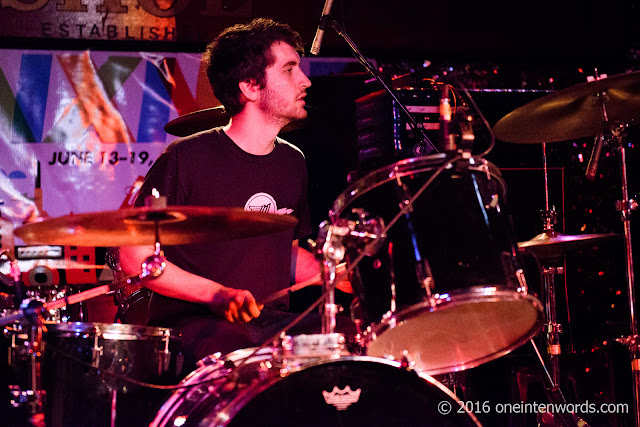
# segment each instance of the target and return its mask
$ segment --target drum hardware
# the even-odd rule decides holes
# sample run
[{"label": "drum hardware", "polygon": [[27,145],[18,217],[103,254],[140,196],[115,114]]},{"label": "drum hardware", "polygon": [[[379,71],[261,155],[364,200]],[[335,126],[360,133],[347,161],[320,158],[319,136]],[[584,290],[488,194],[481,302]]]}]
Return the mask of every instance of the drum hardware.
[{"label": "drum hardware", "polygon": [[562,331],[562,325],[557,322],[555,283],[555,275],[564,273],[564,267],[543,267],[543,274],[546,300],[545,301],[545,311],[547,314],[546,335],[547,339],[547,352],[550,362],[554,384],[559,384],[560,380],[559,363],[559,358],[561,353],[560,334]]},{"label": "drum hardware", "polygon": [[379,245],[385,238],[383,222],[376,218],[368,218],[366,213],[359,212],[360,221],[336,221],[331,224],[326,222],[320,225],[319,238],[317,247],[321,248],[317,252],[322,262],[321,266],[323,277],[323,286],[325,298],[324,308],[321,312],[323,334],[331,334],[335,332],[337,308],[335,301],[335,288],[338,282],[336,278],[337,265],[345,256],[345,244],[371,246],[368,251]]},{"label": "drum hardware", "polygon": [[626,137],[628,127],[638,116],[640,109],[640,72],[633,72],[609,77],[603,76],[592,81],[567,88],[538,99],[515,110],[503,117],[494,127],[494,131],[499,138],[505,141],[517,143],[531,143],[564,141],[570,139],[597,136],[586,175],[595,178],[598,156],[606,141],[620,151],[621,200],[617,202],[617,208],[620,212],[624,230],[626,275],[628,292],[630,335],[617,340],[629,346],[633,384],[634,408],[634,426],[640,426],[640,350],[636,343],[638,334],[631,234],[631,211],[637,208],[637,204],[629,198],[627,174]]},{"label": "drum hardware", "polygon": [[[560,274],[564,274],[564,267],[545,265],[547,263],[542,256],[541,262],[545,299],[546,332],[547,350],[548,357],[551,368],[552,384],[557,385],[560,381],[560,362],[559,358],[561,353],[560,334],[562,331],[562,326],[557,321],[555,279],[555,275]],[[554,227],[557,221],[557,215],[555,209],[550,207],[549,198],[548,171],[548,164],[546,150],[546,143],[542,143],[542,151],[544,178],[545,206],[545,210],[541,212],[544,230],[543,236],[554,235]]]},{"label": "drum hardware", "polygon": [[624,236],[626,260],[626,275],[628,288],[629,308],[630,335],[616,340],[628,346],[631,358],[631,368],[633,375],[634,395],[635,423],[636,427],[640,425],[640,349],[637,342],[638,332],[638,323],[636,317],[636,304],[635,283],[633,262],[631,230],[631,212],[637,208],[637,203],[629,197],[627,174],[627,164],[625,142],[625,135],[626,127],[616,136],[617,147],[620,153],[620,170],[622,199],[617,202],[617,209],[620,213],[624,229]]},{"label": "drum hardware", "polygon": [[341,238],[334,235],[334,229],[329,226],[324,229],[321,227],[322,232],[325,232],[325,241],[322,247],[322,260],[321,269],[323,276],[323,287],[326,297],[324,301],[323,309],[321,309],[322,326],[321,330],[323,334],[331,334],[335,332],[337,308],[335,301],[335,293],[334,288],[336,283],[336,268],[338,263],[344,258],[345,250]]},{"label": "drum hardware", "polygon": [[[545,389],[549,401],[554,404],[566,405],[568,403],[556,381],[554,381],[545,364],[542,356],[534,340],[532,338],[530,342],[543,369],[548,386]],[[589,427],[589,424],[575,413],[569,413],[565,411],[562,411],[556,414],[552,414],[553,418],[558,417],[565,426]]]}]

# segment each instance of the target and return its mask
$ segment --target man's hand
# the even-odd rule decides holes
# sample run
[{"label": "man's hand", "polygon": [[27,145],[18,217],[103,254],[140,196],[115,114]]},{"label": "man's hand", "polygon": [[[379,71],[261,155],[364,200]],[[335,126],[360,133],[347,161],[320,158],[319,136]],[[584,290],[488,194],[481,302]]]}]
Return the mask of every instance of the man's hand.
[{"label": "man's hand", "polygon": [[216,292],[209,306],[215,314],[223,315],[229,322],[248,322],[252,319],[258,317],[263,306],[258,306],[254,297],[248,290],[239,290],[227,287],[220,287]]}]

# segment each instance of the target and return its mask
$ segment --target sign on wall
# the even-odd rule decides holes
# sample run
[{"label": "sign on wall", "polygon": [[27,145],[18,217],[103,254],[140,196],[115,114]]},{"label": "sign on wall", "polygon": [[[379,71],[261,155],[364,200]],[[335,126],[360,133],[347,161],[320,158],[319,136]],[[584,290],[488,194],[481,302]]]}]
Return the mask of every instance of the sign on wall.
[{"label": "sign on wall", "polygon": [[212,35],[239,19],[248,18],[252,11],[252,0],[55,0],[0,0],[0,11],[2,15],[2,24],[0,28],[0,37],[20,37],[54,39],[143,41],[184,41],[201,42],[210,40]]}]

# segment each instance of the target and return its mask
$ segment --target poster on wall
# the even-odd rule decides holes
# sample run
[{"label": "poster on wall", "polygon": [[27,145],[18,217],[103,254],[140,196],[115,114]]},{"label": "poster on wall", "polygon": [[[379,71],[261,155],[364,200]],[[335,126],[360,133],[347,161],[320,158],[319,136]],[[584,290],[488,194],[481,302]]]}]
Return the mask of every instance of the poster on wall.
[{"label": "poster on wall", "polygon": [[218,105],[208,83],[199,54],[178,53],[1,50],[0,58],[0,212],[17,227],[34,211],[35,187],[41,187],[43,209],[49,217],[118,209],[126,199],[138,177],[144,177],[155,160],[175,137],[165,132],[164,125],[180,115]]}]

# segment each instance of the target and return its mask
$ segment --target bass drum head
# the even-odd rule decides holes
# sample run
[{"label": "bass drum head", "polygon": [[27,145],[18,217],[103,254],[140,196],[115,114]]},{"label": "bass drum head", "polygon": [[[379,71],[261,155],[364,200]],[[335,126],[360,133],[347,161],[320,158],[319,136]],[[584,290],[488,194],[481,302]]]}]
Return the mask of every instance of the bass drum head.
[{"label": "bass drum head", "polygon": [[[291,426],[367,426],[377,425],[400,426],[414,425],[437,426],[480,426],[474,415],[466,411],[452,393],[433,378],[400,368],[397,362],[367,357],[346,357],[341,359],[319,362],[281,376],[276,369],[272,378],[257,380],[259,366],[254,367],[255,379],[246,389],[240,382],[230,380],[215,390],[208,389],[208,398],[200,399],[200,405],[192,406],[188,414],[177,409],[166,425],[244,427],[253,425],[286,427]],[[234,396],[225,396],[224,390],[234,389]]]}]

